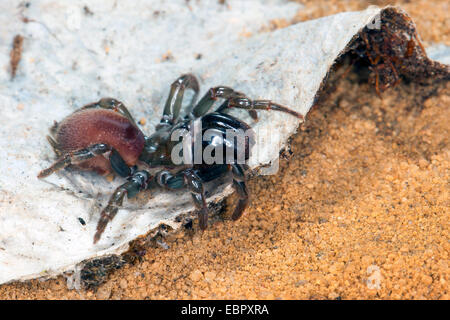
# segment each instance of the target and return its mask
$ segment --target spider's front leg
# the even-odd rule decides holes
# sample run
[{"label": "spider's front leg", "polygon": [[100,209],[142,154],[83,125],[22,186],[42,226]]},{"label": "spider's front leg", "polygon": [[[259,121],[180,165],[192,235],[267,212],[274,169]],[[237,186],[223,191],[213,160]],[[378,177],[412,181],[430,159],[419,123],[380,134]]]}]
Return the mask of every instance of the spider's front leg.
[{"label": "spider's front leg", "polygon": [[227,101],[219,108],[218,113],[224,109],[229,108],[236,108],[245,109],[250,112],[257,110],[270,110],[279,111],[290,114],[302,120],[304,117],[303,115],[295,111],[277,103],[273,102],[270,100],[251,100],[246,97],[233,97]]},{"label": "spider's front leg", "polygon": [[151,179],[150,175],[146,170],[137,171],[129,177],[129,181],[118,187],[113,194],[110,199],[106,207],[102,210],[101,214],[94,237],[94,244],[98,242],[108,223],[113,220],[117,213],[120,206],[122,206],[125,195],[129,198],[133,198],[141,191],[146,189]]},{"label": "spider's front leg", "polygon": [[[229,99],[233,97],[245,97],[245,95],[229,87],[223,86],[217,86],[219,87],[210,88],[206,94],[200,100],[193,110],[192,114],[196,118],[200,117],[206,114],[211,108],[217,99]],[[218,108],[223,109],[223,105]]]},{"label": "spider's front leg", "polygon": [[204,115],[209,111],[211,107],[218,98],[226,99],[225,101],[215,112],[224,113],[227,109],[234,108],[246,109],[252,118],[257,119],[256,110],[273,110],[288,113],[297,117],[297,118],[304,119],[303,115],[280,104],[267,100],[251,100],[242,93],[236,91],[228,87],[221,86],[212,88],[206,93],[193,110],[193,114],[196,118]]},{"label": "spider's front leg", "polygon": [[186,74],[181,76],[176,80],[172,83],[169,95],[166,101],[163,113],[163,116],[161,120],[161,124],[172,124],[176,123],[179,116],[182,104],[184,93],[186,89],[190,89],[194,91],[194,95],[191,100],[187,108],[189,113],[192,106],[194,104],[199,92],[199,85],[196,77],[191,74]]}]

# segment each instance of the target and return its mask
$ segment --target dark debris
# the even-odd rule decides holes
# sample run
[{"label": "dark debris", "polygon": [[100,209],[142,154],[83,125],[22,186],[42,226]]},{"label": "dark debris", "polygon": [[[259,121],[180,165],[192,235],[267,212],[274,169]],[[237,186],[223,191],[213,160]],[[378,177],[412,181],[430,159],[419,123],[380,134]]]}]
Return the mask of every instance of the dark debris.
[{"label": "dark debris", "polygon": [[80,277],[83,288],[89,290],[95,290],[102,284],[107,280],[109,274],[114,270],[119,269],[125,265],[125,260],[120,256],[116,255],[112,255],[107,257],[94,259],[89,261],[85,263],[81,271]]},{"label": "dark debris", "polygon": [[14,37],[13,42],[12,49],[10,53],[10,63],[11,81],[15,78],[17,71],[18,66],[21,59],[23,46],[23,42],[24,38],[19,34]]}]

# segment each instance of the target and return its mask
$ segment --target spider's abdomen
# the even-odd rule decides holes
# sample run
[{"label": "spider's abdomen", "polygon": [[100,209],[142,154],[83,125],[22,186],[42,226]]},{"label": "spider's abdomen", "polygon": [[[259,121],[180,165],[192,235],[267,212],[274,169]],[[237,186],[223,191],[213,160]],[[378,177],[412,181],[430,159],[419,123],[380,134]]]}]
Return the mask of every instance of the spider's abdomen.
[{"label": "spider's abdomen", "polygon": [[[135,165],[144,146],[145,141],[143,133],[127,118],[112,110],[98,109],[84,109],[76,112],[66,118],[57,125],[55,132],[55,139],[59,150],[63,153],[75,151],[99,143],[107,144],[116,150],[121,156],[128,166]],[[104,157],[100,155],[83,163],[81,167],[98,171],[109,171],[109,162]]]}]

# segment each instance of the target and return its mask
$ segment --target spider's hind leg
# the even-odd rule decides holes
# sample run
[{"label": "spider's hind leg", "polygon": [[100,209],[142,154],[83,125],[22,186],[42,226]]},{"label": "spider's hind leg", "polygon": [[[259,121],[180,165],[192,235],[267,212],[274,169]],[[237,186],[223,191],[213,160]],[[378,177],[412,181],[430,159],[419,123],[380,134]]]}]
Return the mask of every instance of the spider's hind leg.
[{"label": "spider's hind leg", "polygon": [[129,120],[137,127],[136,123],[134,119],[131,114],[126,107],[122,102],[116,99],[112,98],[103,98],[99,100],[99,101],[85,105],[80,110],[96,108],[98,108],[116,111],[117,112],[128,119]]},{"label": "spider's hind leg", "polygon": [[48,135],[46,137],[53,150],[58,157],[61,157],[62,155],[61,151],[58,144],[54,139],[52,136]]},{"label": "spider's hind leg", "polygon": [[[99,143],[101,144],[95,144],[83,149],[68,153],[61,156],[48,168],[43,170],[39,173],[38,178],[43,178],[48,176],[57,171],[67,167],[73,164],[78,164],[102,154],[111,151],[111,147],[105,144]],[[51,137],[49,141],[53,147],[53,143],[57,144]]]}]

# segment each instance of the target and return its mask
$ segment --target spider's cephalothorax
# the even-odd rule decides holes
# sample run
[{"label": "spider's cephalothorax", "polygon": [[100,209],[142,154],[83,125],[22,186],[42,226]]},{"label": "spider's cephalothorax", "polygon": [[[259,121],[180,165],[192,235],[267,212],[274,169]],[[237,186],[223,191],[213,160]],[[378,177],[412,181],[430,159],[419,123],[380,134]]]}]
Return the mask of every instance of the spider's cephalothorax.
[{"label": "spider's cephalothorax", "polygon": [[[233,186],[239,197],[238,203],[232,215],[233,220],[239,219],[248,204],[249,198],[245,180],[245,169],[252,145],[252,132],[249,125],[226,113],[231,108],[246,109],[254,119],[258,118],[255,110],[275,110],[285,112],[302,119],[302,115],[283,106],[267,100],[251,100],[243,94],[223,86],[212,88],[194,106],[199,90],[198,80],[192,75],[188,74],[180,77],[173,83],[163,112],[163,116],[154,134],[146,137],[137,126],[126,107],[120,102],[111,98],[104,98],[97,102],[83,107],[52,127],[48,140],[59,158],[53,165],[39,173],[38,177],[43,178],[60,169],[70,166],[93,171],[103,175],[113,172],[123,177],[127,178],[127,182],[117,188],[101,213],[93,243],[99,240],[108,222],[114,218],[125,197],[131,198],[144,189],[161,187],[172,190],[186,188],[191,192],[194,203],[199,210],[199,224],[201,229],[206,229],[207,225],[208,211],[203,184],[222,177],[230,172],[233,180]],[[193,98],[188,105],[184,117],[179,116],[185,89],[194,90]],[[226,136],[230,133],[246,133],[241,144],[235,142],[235,136]],[[218,98],[225,99],[215,112],[208,113]],[[216,161],[203,158],[203,151],[214,150],[211,154]],[[201,128],[199,139],[195,134],[197,126]],[[199,148],[201,158],[195,156]]]}]

